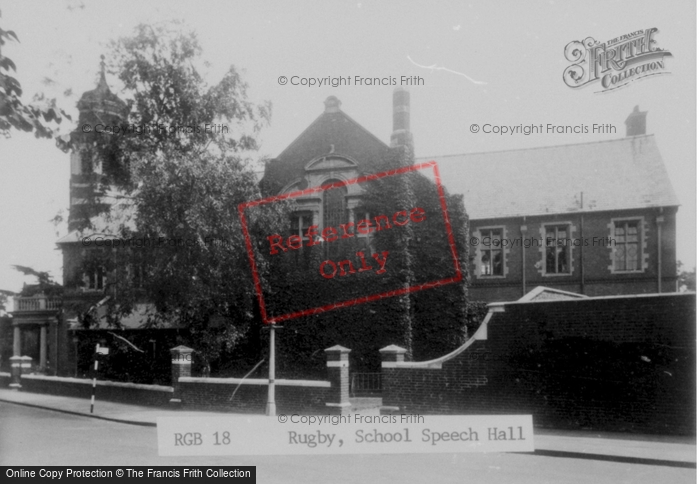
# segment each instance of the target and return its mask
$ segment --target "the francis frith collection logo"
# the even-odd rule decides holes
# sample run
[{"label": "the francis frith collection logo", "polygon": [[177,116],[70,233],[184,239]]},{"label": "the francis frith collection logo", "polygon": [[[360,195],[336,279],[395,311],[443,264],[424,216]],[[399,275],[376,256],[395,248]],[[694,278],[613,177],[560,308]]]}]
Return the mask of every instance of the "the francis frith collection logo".
[{"label": "the francis frith collection logo", "polygon": [[590,36],[582,41],[573,41],[566,45],[564,52],[566,59],[573,63],[566,68],[563,74],[563,78],[566,85],[572,88],[578,88],[599,82],[603,89],[596,92],[603,92],[621,88],[628,85],[634,81],[648,77],[663,74],[670,74],[666,71],[665,56],[673,57],[671,53],[657,46],[654,36],[658,31],[657,27],[622,35],[606,42],[599,42]]}]

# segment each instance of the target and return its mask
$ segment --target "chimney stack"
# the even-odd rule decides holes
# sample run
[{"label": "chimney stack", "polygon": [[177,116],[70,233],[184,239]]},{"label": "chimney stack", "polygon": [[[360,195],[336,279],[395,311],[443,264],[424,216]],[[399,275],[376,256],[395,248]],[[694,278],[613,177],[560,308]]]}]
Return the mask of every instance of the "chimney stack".
[{"label": "chimney stack", "polygon": [[393,129],[391,137],[391,147],[404,146],[412,146],[413,142],[410,130],[410,95],[407,89],[403,87],[398,87],[394,89],[393,98]]},{"label": "chimney stack", "polygon": [[324,103],[326,113],[335,113],[340,111],[341,102],[336,96],[330,95],[332,96],[327,97]]},{"label": "chimney stack", "polygon": [[639,111],[639,107],[637,104],[634,108],[632,113],[628,117],[625,122],[626,126],[626,136],[631,136],[646,135],[646,119],[647,111],[641,112]]}]

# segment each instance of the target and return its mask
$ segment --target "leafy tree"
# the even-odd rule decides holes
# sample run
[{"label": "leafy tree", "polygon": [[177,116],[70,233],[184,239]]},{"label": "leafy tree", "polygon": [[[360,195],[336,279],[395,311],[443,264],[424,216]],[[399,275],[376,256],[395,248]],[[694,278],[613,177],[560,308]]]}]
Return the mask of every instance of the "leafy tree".
[{"label": "leafy tree", "polygon": [[[235,157],[203,154],[192,160],[192,155],[170,152],[167,157],[157,162],[138,162],[134,173],[142,183],[141,188],[133,194],[133,201],[138,210],[135,230],[123,229],[121,238],[133,242],[117,261],[114,269],[122,273],[115,283],[116,303],[121,305],[117,315],[122,315],[138,301],[145,299],[154,304],[157,311],[150,320],[154,326],[171,321],[188,328],[199,350],[214,359],[222,348],[232,350],[238,340],[255,327],[257,306],[254,296],[247,253],[238,215],[238,204],[260,197],[255,174]],[[287,225],[286,205],[280,205],[258,213],[250,219],[251,230],[258,232]],[[267,266],[263,263],[259,269],[265,275]],[[131,274],[123,273],[125,267],[131,268]]]},{"label": "leafy tree", "polygon": [[48,272],[42,271],[38,271],[30,267],[18,265],[13,265],[12,267],[25,275],[35,276],[37,280],[37,284],[25,285],[19,295],[25,297],[41,294],[48,296],[60,296],[63,292],[63,286],[54,281],[52,277]]},{"label": "leafy tree", "polygon": [[[247,85],[233,66],[218,84],[209,87],[195,67],[200,64],[201,49],[195,34],[184,32],[179,24],[138,25],[133,36],[118,39],[109,45],[110,64],[123,84],[127,107],[120,134],[90,133],[72,137],[71,147],[104,169],[98,181],[96,202],[110,190],[114,195],[109,213],[102,213],[101,222],[117,237],[105,247],[93,247],[83,263],[83,269],[100,266],[111,276],[104,293],[110,295],[107,320],[113,326],[119,326],[121,318],[132,312],[138,303],[150,302],[153,309],[149,315],[149,325],[156,327],[169,323],[189,331],[192,345],[207,359],[214,359],[223,351],[231,350],[248,331],[256,330],[256,309],[246,249],[238,216],[238,204],[260,197],[252,161],[248,156],[258,148],[256,136],[270,117],[270,103],[258,105],[248,100]],[[252,231],[286,225],[286,206],[281,204],[250,219]],[[228,131],[207,129],[207,125],[226,125]]]},{"label": "leafy tree", "polygon": [[11,296],[15,296],[16,294],[15,292],[6,290],[0,290],[0,313],[6,311],[8,299]]},{"label": "leafy tree", "polygon": [[196,67],[201,63],[201,48],[194,32],[184,32],[182,22],[143,24],[136,27],[134,35],[112,41],[108,44],[109,56],[108,63],[123,85],[127,103],[126,114],[119,124],[118,134],[91,132],[74,136],[63,148],[81,149],[84,158],[101,167],[103,175],[99,188],[102,194],[114,186],[131,193],[141,181],[136,176],[135,164],[155,155],[162,157],[167,153],[188,154],[195,158],[206,152],[215,152],[225,155],[250,152],[258,150],[257,136],[270,117],[271,103],[256,104],[248,99],[247,91],[248,87],[234,66],[230,67],[222,79],[215,85],[209,86]]},{"label": "leafy tree", "polygon": [[18,265],[13,265],[12,268],[26,275],[35,276],[37,280],[36,284],[25,284],[22,290],[18,293],[8,290],[0,289],[0,311],[6,310],[8,298],[16,296],[27,297],[42,294],[46,296],[55,297],[63,294],[63,286],[55,282],[48,272],[38,271],[30,267]]},{"label": "leafy tree", "polygon": [[682,264],[679,260],[677,263],[678,281],[678,286],[680,290],[685,291],[696,291],[696,267],[691,271],[682,270]]},{"label": "leafy tree", "polygon": [[28,132],[33,132],[37,138],[52,138],[55,134],[53,129],[44,123],[61,123],[63,117],[70,118],[65,112],[57,107],[55,99],[46,99],[41,95],[35,96],[33,103],[25,104],[21,99],[23,92],[20,82],[9,73],[16,72],[16,65],[11,59],[3,54],[3,48],[8,41],[19,42],[18,36],[11,30],[4,30],[0,25],[0,134],[8,138],[12,129]]}]

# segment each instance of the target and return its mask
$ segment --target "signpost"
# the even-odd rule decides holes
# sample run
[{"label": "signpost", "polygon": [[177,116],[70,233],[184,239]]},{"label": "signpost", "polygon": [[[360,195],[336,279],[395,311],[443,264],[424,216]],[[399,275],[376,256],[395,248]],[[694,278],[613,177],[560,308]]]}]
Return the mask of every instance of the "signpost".
[{"label": "signpost", "polygon": [[94,412],[95,395],[96,387],[96,383],[98,372],[98,367],[99,359],[98,355],[105,355],[109,354],[109,347],[101,347],[99,343],[97,343],[95,351],[94,371],[92,392],[91,399],[90,413],[93,414]]}]

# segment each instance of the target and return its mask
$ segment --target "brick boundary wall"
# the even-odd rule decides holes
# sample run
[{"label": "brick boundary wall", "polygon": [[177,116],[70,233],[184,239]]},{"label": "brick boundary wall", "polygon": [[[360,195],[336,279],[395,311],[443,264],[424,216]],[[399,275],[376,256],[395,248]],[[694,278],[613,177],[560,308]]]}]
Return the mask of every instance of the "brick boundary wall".
[{"label": "brick boundary wall", "polygon": [[532,414],[536,426],[543,427],[692,435],[696,434],[696,295],[687,293],[586,298],[569,300],[495,303],[489,305],[489,313],[476,334],[464,345],[446,356],[427,362],[404,362],[398,347],[386,347],[382,353],[383,393],[384,406],[397,407],[404,413],[440,414]]},{"label": "brick boundary wall", "polygon": [[[211,378],[191,377],[192,355],[194,350],[181,345],[171,349],[171,370],[173,387],[97,380],[96,400],[110,401],[144,405],[165,406],[195,410],[211,410],[242,413],[266,413],[269,379]],[[324,414],[344,414],[352,410],[348,395],[349,370],[348,357],[349,349],[337,345],[326,350],[329,381],[294,380],[275,380],[275,401],[279,413]],[[15,385],[17,390],[90,399],[92,392],[92,380],[21,373],[15,370],[16,374],[0,374],[0,385]],[[15,369],[21,369],[21,364],[16,362]]]},{"label": "brick boundary wall", "polygon": [[0,372],[0,388],[8,388],[11,382],[11,374],[7,372]]},{"label": "brick boundary wall", "polygon": [[[107,401],[139,405],[158,406],[167,406],[173,393],[173,388],[168,386],[149,385],[98,380],[96,390],[96,401]],[[30,375],[22,375],[21,382],[21,390],[30,392],[90,399],[92,392],[92,380],[63,377],[58,377],[28,374]]]},{"label": "brick boundary wall", "polygon": [[[243,413],[265,413],[268,388],[268,379],[209,378],[179,377],[179,395],[183,409],[194,410],[210,410]],[[284,414],[292,413],[319,414],[328,412],[326,404],[330,397],[332,383],[325,381],[285,380],[275,380],[275,399],[278,412]],[[235,389],[235,394],[231,400]]]}]

